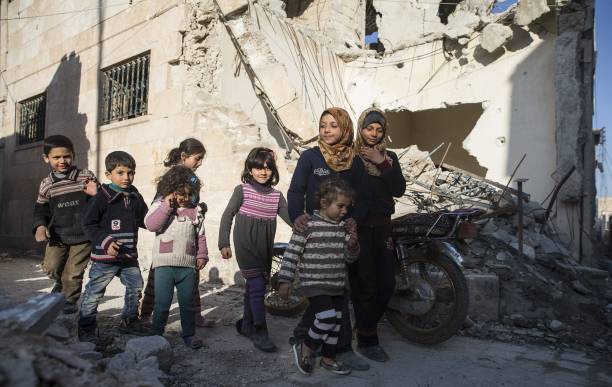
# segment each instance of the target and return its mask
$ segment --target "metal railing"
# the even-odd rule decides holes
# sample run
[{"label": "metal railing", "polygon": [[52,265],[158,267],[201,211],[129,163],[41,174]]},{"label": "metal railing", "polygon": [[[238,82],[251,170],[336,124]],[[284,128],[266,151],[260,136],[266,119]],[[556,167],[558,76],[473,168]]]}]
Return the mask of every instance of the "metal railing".
[{"label": "metal railing", "polygon": [[46,96],[46,93],[40,94],[18,103],[19,124],[17,133],[18,141],[18,145],[22,145],[34,143],[44,139],[45,131]]},{"label": "metal railing", "polygon": [[148,101],[149,69],[150,52],[138,56],[106,69],[102,71],[103,82],[102,99],[101,125],[145,115],[147,113]]}]

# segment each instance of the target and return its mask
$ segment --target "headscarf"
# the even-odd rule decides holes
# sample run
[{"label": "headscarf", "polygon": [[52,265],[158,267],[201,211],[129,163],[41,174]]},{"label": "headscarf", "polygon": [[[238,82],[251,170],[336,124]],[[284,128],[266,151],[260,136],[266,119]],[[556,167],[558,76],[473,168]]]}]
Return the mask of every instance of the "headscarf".
[{"label": "headscarf", "polygon": [[333,107],[325,110],[321,115],[320,120],[324,115],[329,114],[335,119],[341,131],[341,137],[339,142],[333,145],[327,144],[319,137],[318,145],[327,165],[334,171],[339,172],[347,170],[351,168],[353,160],[355,156],[355,150],[353,146],[354,131],[352,121],[349,115],[343,108]]},{"label": "headscarf", "polygon": [[[387,143],[386,139],[387,127],[387,119],[382,110],[375,108],[369,108],[361,114],[358,120],[358,135],[355,144],[355,150],[356,154],[360,154],[359,150],[361,146],[369,146],[363,137],[362,133],[362,129],[374,122],[380,123],[383,133],[382,139],[373,147],[381,152],[386,159],[389,159],[386,151]],[[381,173],[379,169],[375,164],[368,160],[360,156],[367,170],[368,174],[375,176],[380,176]]]}]

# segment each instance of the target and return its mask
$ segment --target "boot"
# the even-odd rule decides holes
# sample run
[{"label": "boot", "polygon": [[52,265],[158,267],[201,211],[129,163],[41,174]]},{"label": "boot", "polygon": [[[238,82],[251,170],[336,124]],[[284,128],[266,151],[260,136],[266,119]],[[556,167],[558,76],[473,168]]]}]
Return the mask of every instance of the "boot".
[{"label": "boot", "polygon": [[265,352],[276,352],[277,348],[273,342],[269,339],[267,327],[264,323],[264,325],[255,325],[253,334],[251,335],[251,339],[255,348]]}]

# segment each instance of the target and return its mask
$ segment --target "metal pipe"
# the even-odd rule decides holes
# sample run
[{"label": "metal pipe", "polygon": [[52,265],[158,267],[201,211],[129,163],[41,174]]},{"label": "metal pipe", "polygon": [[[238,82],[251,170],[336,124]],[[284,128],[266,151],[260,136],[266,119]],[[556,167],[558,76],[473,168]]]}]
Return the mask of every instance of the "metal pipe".
[{"label": "metal pipe", "polygon": [[519,258],[523,258],[523,200],[522,196],[523,192],[523,183],[529,180],[525,178],[519,178],[514,181],[517,183],[517,189],[519,193],[518,202],[518,246]]}]

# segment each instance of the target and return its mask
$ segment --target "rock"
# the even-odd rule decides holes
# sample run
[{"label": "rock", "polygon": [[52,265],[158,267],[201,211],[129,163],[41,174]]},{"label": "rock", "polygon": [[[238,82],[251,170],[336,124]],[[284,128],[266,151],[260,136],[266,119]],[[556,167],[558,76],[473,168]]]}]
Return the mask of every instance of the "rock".
[{"label": "rock", "polygon": [[95,351],[84,351],[86,352],[82,352],[79,354],[81,358],[92,361],[97,361],[102,359],[103,357],[102,353]]},{"label": "rock", "polygon": [[154,356],[151,356],[137,363],[136,367],[139,369],[148,368],[157,369],[155,370],[159,369],[159,363],[158,358]]},{"label": "rock", "polygon": [[512,259],[512,255],[505,251],[501,251],[496,254],[496,259],[497,261],[504,262]]},{"label": "rock", "polygon": [[530,237],[536,239],[537,239],[537,248],[538,252],[545,254],[560,254],[564,256],[569,256],[570,254],[568,250],[560,242],[556,242],[549,238],[545,235],[537,233],[531,233]]},{"label": "rock", "polygon": [[577,277],[577,273],[573,266],[569,264],[563,259],[555,259],[553,262],[555,266],[555,271],[556,271],[560,273],[569,280],[572,281],[576,279]]},{"label": "rock", "polygon": [[500,294],[498,277],[494,274],[479,274],[467,273],[465,276],[467,281],[469,292],[469,310],[468,314],[473,318],[480,321],[497,321],[499,318],[499,302]]},{"label": "rock", "polygon": [[480,229],[479,234],[484,235],[490,235],[496,232],[499,228],[493,221],[489,221]]},{"label": "rock", "polygon": [[600,338],[592,343],[592,345],[596,348],[601,349],[605,349],[607,345],[606,346],[606,341]]},{"label": "rock", "polygon": [[572,288],[578,293],[579,293],[583,295],[589,295],[593,293],[587,288],[578,280],[575,280],[571,282],[571,284]]},{"label": "rock", "polygon": [[548,327],[551,331],[556,332],[563,330],[564,326],[565,325],[561,322],[557,320],[553,320],[549,323]]},{"label": "rock", "polygon": [[81,352],[94,351],[96,346],[94,343],[88,342],[76,342],[66,346],[66,348],[72,350],[76,352]]},{"label": "rock", "polygon": [[515,236],[500,228],[499,229],[492,233],[488,235],[490,237],[504,243],[505,244],[517,243],[517,240]]},{"label": "rock", "polygon": [[69,339],[71,335],[67,328],[61,325],[56,321],[56,322],[51,325],[47,329],[44,334],[51,337],[61,341],[65,341]]},{"label": "rock", "polygon": [[451,39],[456,39],[460,37],[471,35],[474,30],[480,23],[480,18],[476,15],[467,11],[458,9],[449,16],[447,25],[444,31],[444,35]]},{"label": "rock", "polygon": [[500,278],[505,281],[511,279],[513,276],[513,271],[511,266],[503,264],[488,264],[487,266],[489,267],[490,271],[496,274]]},{"label": "rock", "polygon": [[522,315],[517,313],[518,314],[514,314],[510,315],[510,319],[515,326],[523,328],[531,328],[536,324],[534,324],[529,320]]},{"label": "rock", "polygon": [[514,20],[517,25],[524,26],[528,25],[532,22],[537,19],[544,14],[550,11],[550,9],[547,4],[547,0],[521,0],[518,5],[515,13]]},{"label": "rock", "polygon": [[1,386],[24,387],[35,387],[39,386],[39,379],[33,367],[33,360],[28,358],[22,359],[13,359],[3,360],[0,363],[0,368],[5,374],[9,382]]},{"label": "rock", "polygon": [[73,368],[84,370],[88,370],[92,368],[92,364],[88,361],[81,358],[77,356],[74,352],[55,348],[45,348],[44,353],[51,357],[56,359]]},{"label": "rock", "polygon": [[134,354],[137,362],[145,359],[151,356],[154,356],[158,358],[160,368],[165,372],[169,371],[172,364],[173,352],[171,346],[167,340],[161,336],[149,336],[129,340],[126,344],[126,352],[130,352]]},{"label": "rock", "polygon": [[497,23],[491,23],[486,26],[482,31],[480,37],[480,43],[483,49],[489,52],[493,52],[500,47],[505,43],[512,38],[513,34],[512,30],[510,27]]},{"label": "rock", "polygon": [[603,286],[606,284],[608,277],[608,272],[604,270],[601,270],[594,268],[586,266],[576,266],[575,269],[584,279],[588,283],[594,286]]},{"label": "rock", "polygon": [[[535,250],[530,246],[526,244],[523,244],[523,256],[528,259],[532,261],[535,261],[536,257]],[[508,245],[518,252],[519,248],[518,244],[518,240],[517,242],[512,242]]]},{"label": "rock", "polygon": [[123,352],[117,354],[110,359],[107,365],[107,369],[112,370],[122,370],[131,369],[136,366],[136,355],[132,352]]}]

